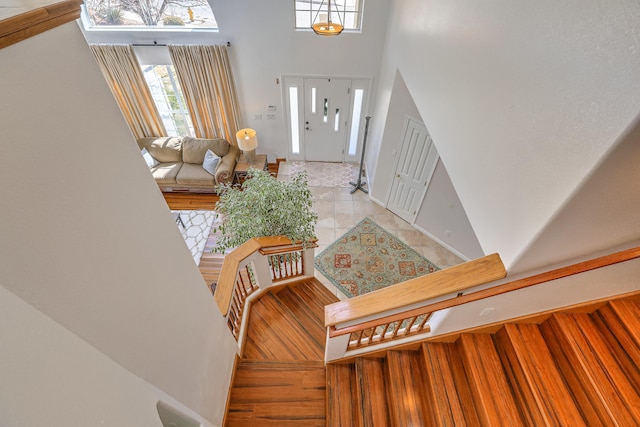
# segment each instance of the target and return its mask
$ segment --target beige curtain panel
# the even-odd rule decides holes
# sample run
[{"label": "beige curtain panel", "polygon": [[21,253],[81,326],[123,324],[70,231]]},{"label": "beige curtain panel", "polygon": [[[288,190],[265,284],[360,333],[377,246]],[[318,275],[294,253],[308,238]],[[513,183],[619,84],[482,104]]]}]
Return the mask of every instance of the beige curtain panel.
[{"label": "beige curtain panel", "polygon": [[240,111],[235,83],[229,59],[227,47],[223,45],[185,45],[181,46],[171,45],[169,49],[170,55],[188,107],[194,127],[196,137],[207,138],[226,138],[233,146],[237,144],[235,137],[236,132],[240,127]]},{"label": "beige curtain panel", "polygon": [[128,45],[91,45],[91,49],[98,62],[103,73],[129,126],[136,138],[159,136],[166,136],[166,131],[151,95],[139,64],[132,47]]}]

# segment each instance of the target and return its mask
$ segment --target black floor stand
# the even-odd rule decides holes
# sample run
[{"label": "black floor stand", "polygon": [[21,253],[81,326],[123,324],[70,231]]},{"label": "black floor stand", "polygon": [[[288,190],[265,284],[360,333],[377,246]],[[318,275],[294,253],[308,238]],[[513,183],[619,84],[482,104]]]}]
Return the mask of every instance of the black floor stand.
[{"label": "black floor stand", "polygon": [[368,190],[362,187],[367,183],[362,181],[362,170],[364,159],[366,146],[367,138],[370,116],[368,116],[364,119],[366,120],[365,127],[360,163],[358,169],[358,175],[357,182],[350,182],[350,184],[356,188],[351,189],[351,194],[355,193],[355,191],[359,189],[364,192],[368,194]]}]

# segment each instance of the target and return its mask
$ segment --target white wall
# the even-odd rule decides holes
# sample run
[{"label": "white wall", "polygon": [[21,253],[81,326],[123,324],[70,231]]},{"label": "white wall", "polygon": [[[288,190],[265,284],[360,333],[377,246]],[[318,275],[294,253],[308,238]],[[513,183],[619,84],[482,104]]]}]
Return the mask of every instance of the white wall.
[{"label": "white wall", "polygon": [[[488,324],[502,322],[513,318],[559,308],[638,291],[640,287],[638,276],[640,269],[640,259],[633,260],[542,284],[452,308],[445,319],[433,332],[434,336]],[[495,282],[497,284],[514,281],[527,275],[519,275]],[[482,314],[485,309],[493,309]],[[483,286],[476,289],[487,287]]]},{"label": "white wall", "polygon": [[[294,31],[293,2],[268,2],[261,0],[222,0],[210,1],[220,29],[218,33],[203,33],[149,32],[135,34],[130,32],[110,33],[106,36],[86,31],[86,38],[91,43],[111,42],[136,43],[147,43],[200,44],[214,44],[231,43],[230,54],[244,118],[244,125],[257,130],[260,145],[257,151],[268,154],[270,161],[274,161],[274,156],[287,157],[288,137],[283,115],[282,88],[275,81],[285,75],[320,75],[376,78],[382,54],[389,7],[389,2],[382,0],[369,0],[365,2],[363,28],[361,33],[344,33],[337,37],[320,37],[309,31]],[[276,105],[275,120],[266,119],[268,105]],[[262,120],[254,120],[256,114],[262,114]]]},{"label": "white wall", "polygon": [[[474,259],[484,255],[459,199],[441,160],[439,160],[415,219],[415,226],[454,252],[467,259]],[[420,114],[408,90],[400,73],[396,72],[388,106],[382,141],[367,158],[377,166],[376,176],[383,178],[371,184],[371,196],[381,204],[385,205],[388,201],[390,188],[393,179],[396,154],[401,151],[402,137],[407,117],[423,122]],[[447,236],[447,231],[452,232]]]},{"label": "white wall", "polygon": [[[127,370],[186,405],[213,423],[221,424],[235,354],[233,341],[151,175],[76,23],[71,23],[0,50],[0,85],[4,93],[0,101],[2,131],[0,181],[3,206],[0,218],[0,284]],[[66,404],[64,395],[51,394],[49,405]],[[24,370],[22,359],[16,359],[3,369]],[[20,384],[2,383],[9,389]],[[69,343],[64,353],[79,343]],[[31,399],[27,393],[15,399]],[[140,414],[146,414],[149,408],[140,408]],[[155,392],[145,398],[155,399]]]},{"label": "white wall", "polygon": [[[374,116],[379,121],[371,135],[373,147],[383,147],[381,127],[387,113],[395,69],[399,69],[440,154],[484,252],[500,254],[509,269],[558,211],[640,112],[640,80],[636,77],[640,64],[640,44],[634,35],[640,18],[640,4],[630,0],[608,3],[592,0],[579,3],[544,0],[539,2],[492,0],[480,3],[468,0],[402,0],[393,3]],[[378,174],[374,149],[366,158],[376,186],[388,185],[386,174]],[[554,248],[546,248],[552,257],[566,256]]]},{"label": "white wall", "polygon": [[445,167],[441,159],[439,159],[430,182],[426,193],[415,220],[415,225],[425,231],[439,242],[467,259],[476,259],[485,255],[470,224]]},{"label": "white wall", "polygon": [[[545,265],[624,244],[640,237],[640,121],[636,121],[621,140],[601,162],[594,172],[590,174],[558,213],[549,222],[544,231],[533,240],[512,267],[513,272],[528,271]],[[558,258],[558,253],[562,254],[562,258]]]},{"label": "white wall", "polygon": [[198,420],[205,427],[214,426],[165,393],[136,376],[84,341],[5,289],[0,286],[0,336],[2,340],[0,355],[0,417],[0,426],[62,426],[67,427],[106,426],[120,427],[161,426],[155,404],[160,400],[187,415]]}]

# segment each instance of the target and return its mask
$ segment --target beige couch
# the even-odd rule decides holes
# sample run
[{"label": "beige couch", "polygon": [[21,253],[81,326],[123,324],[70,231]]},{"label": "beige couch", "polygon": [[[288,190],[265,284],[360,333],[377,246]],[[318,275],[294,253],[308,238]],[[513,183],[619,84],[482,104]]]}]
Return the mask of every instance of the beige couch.
[{"label": "beige couch", "polygon": [[[145,149],[154,160],[151,164],[147,156],[147,161],[153,176],[161,190],[167,192],[180,191],[203,192],[215,192],[215,184],[232,181],[236,164],[241,151],[224,139],[209,139],[185,137],[150,137],[139,139],[138,144],[141,150]],[[208,149],[220,157],[213,175],[202,166]]]}]

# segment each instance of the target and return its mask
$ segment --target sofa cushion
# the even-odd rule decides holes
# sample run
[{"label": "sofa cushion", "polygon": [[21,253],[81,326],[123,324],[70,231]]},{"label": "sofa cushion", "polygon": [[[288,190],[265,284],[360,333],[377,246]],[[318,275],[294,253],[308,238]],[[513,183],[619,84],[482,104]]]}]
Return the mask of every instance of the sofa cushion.
[{"label": "sofa cushion", "polygon": [[158,165],[160,163],[155,159],[153,158],[146,148],[142,148],[141,153],[147,165],[150,169]]},{"label": "sofa cushion", "polygon": [[198,164],[188,163],[184,163],[176,177],[177,184],[186,186],[193,185],[201,186],[206,185],[211,185],[212,187],[216,185],[215,177],[207,172],[202,166],[202,162]]},{"label": "sofa cushion", "polygon": [[182,157],[181,148],[182,142],[182,138],[174,137],[147,137],[138,139],[138,144],[142,150],[142,148],[146,148],[153,158],[162,163],[175,162],[182,162]]},{"label": "sofa cushion", "polygon": [[218,156],[222,157],[228,153],[230,146],[229,142],[224,139],[210,139],[198,138],[184,137],[182,143],[182,162],[202,165],[207,150],[210,150]]},{"label": "sofa cushion", "polygon": [[211,150],[207,150],[203,163],[202,167],[211,175],[215,176],[218,165],[220,161],[220,157],[213,153]]},{"label": "sofa cushion", "polygon": [[173,162],[169,163],[161,163],[154,167],[150,169],[154,179],[156,180],[157,184],[161,185],[176,184],[176,178],[183,165],[183,162]]}]

